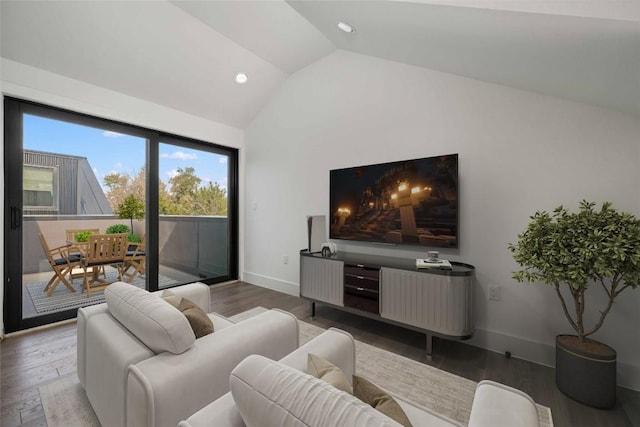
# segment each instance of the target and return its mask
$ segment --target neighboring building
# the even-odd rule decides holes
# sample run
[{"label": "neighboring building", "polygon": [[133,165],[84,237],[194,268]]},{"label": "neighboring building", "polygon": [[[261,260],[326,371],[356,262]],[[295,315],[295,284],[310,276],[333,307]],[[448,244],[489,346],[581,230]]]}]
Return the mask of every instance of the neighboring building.
[{"label": "neighboring building", "polygon": [[28,150],[24,150],[23,161],[23,215],[92,215],[113,214],[111,207],[89,163],[87,158],[65,154],[52,153]]}]

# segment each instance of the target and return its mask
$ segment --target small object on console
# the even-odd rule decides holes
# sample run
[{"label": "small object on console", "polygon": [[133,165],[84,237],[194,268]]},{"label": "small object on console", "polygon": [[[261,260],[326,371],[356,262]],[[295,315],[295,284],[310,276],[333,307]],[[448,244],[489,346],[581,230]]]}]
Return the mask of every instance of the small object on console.
[{"label": "small object on console", "polygon": [[418,269],[427,268],[431,268],[447,270],[453,270],[451,263],[447,260],[442,260],[432,261],[429,259],[416,259],[416,266]]},{"label": "small object on console", "polygon": [[321,249],[321,253],[323,257],[328,257],[336,254],[337,252],[337,247],[335,243],[331,242],[325,242],[327,243],[323,243]]},{"label": "small object on console", "polygon": [[438,262],[439,260],[439,252],[437,251],[428,251],[427,254],[427,261],[430,262]]}]

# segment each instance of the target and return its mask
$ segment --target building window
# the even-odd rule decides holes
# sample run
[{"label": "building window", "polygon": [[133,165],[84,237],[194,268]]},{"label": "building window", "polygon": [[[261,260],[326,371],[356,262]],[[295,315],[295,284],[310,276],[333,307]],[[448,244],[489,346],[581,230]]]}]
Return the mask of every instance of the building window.
[{"label": "building window", "polygon": [[57,167],[44,166],[24,165],[23,170],[23,205],[25,209],[33,209],[58,211],[58,171]]}]

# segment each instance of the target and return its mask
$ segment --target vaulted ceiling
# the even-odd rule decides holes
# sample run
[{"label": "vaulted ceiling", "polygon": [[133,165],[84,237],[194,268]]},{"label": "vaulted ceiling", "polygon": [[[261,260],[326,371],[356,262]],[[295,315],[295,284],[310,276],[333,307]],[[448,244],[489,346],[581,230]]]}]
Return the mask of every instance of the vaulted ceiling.
[{"label": "vaulted ceiling", "polygon": [[[611,108],[640,116],[640,3],[636,1],[599,0],[542,2],[533,0],[333,1],[316,0],[228,1],[5,1],[0,2],[2,57],[239,128],[244,129],[290,75],[338,49],[342,49],[489,82]],[[335,27],[338,21],[347,22],[357,30],[349,35]],[[235,84],[232,77],[241,70],[250,77],[245,85]]]}]

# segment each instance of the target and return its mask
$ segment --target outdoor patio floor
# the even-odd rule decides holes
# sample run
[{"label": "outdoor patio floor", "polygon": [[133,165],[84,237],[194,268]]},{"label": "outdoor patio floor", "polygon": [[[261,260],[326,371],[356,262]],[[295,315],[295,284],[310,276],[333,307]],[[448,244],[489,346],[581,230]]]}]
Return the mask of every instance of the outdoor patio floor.
[{"label": "outdoor patio floor", "polygon": [[[50,271],[28,274],[23,274],[23,286],[22,290],[23,296],[23,318],[29,318],[38,316],[38,312],[27,288],[27,286],[37,283],[47,282],[54,273]],[[159,269],[159,275],[179,283],[188,283],[200,280],[200,277],[194,275],[186,272],[171,268],[160,264]],[[78,289],[82,279],[74,279],[74,288]],[[61,282],[55,292],[57,292],[59,288],[65,292],[69,292]],[[48,313],[64,310],[66,308],[61,306],[60,308],[49,311]],[[111,267],[106,267],[109,269],[116,270]]]}]

